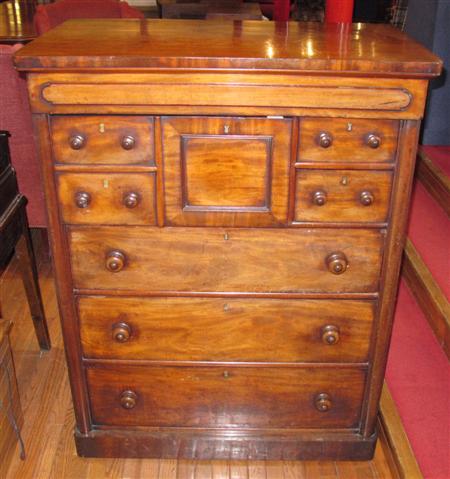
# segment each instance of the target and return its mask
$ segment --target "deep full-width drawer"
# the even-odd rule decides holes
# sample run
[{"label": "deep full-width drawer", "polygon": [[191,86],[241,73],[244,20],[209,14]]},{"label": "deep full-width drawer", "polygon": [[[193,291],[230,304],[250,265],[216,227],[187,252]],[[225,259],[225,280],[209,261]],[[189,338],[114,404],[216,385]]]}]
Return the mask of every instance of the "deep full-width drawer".
[{"label": "deep full-width drawer", "polygon": [[260,229],[186,228],[126,227],[78,228],[72,227],[69,232],[74,287],[81,288],[144,291],[252,292],[296,293],[307,292],[377,292],[383,242],[383,235],[379,231],[355,229],[336,230],[328,229]]},{"label": "deep full-width drawer", "polygon": [[295,221],[302,222],[383,222],[387,221],[388,216],[392,179],[392,171],[306,169],[299,168],[296,173]]},{"label": "deep full-width drawer", "polygon": [[371,301],[337,300],[297,300],[246,298],[183,298],[169,297],[139,298],[95,297],[79,297],[78,303],[82,349],[86,358],[200,361],[337,362],[367,362],[375,303]]},{"label": "deep full-width drawer", "polygon": [[86,368],[93,423],[98,425],[167,427],[174,426],[196,427],[261,428],[320,428],[324,427],[347,428],[358,428],[365,381],[365,371],[354,367],[328,368],[272,367],[184,366],[172,367],[116,366],[97,365]]},{"label": "deep full-width drawer", "polygon": [[77,116],[54,116],[51,120],[51,133],[53,144],[54,159],[57,163],[91,165],[154,165],[154,129],[152,117],[138,116],[106,116]]},{"label": "deep full-width drawer", "polygon": [[341,162],[394,162],[397,147],[398,121],[388,120],[316,118],[302,118],[300,122],[299,147],[298,161]]},{"label": "deep full-width drawer", "polygon": [[113,224],[152,225],[156,223],[155,177],[154,173],[106,173],[102,174],[90,173],[75,173],[58,173],[57,178],[57,186],[63,221],[67,223],[78,224]]}]

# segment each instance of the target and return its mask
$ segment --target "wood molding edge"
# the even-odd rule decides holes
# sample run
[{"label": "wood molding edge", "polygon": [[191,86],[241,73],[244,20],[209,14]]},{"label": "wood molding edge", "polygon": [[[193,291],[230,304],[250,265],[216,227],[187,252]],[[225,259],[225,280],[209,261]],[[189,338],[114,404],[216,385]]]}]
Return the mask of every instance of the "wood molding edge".
[{"label": "wood molding edge", "polygon": [[445,295],[434,279],[430,271],[422,259],[411,241],[408,239],[405,247],[402,274],[430,325],[438,341],[448,358],[450,359],[450,305]]},{"label": "wood molding edge", "polygon": [[416,170],[416,176],[433,198],[446,213],[450,218],[450,180],[440,168],[434,164],[430,157],[425,152],[423,148],[419,146],[418,155],[418,160]]},{"label": "wood molding edge", "polygon": [[389,464],[394,476],[400,479],[423,479],[422,473],[419,467],[406,434],[400,417],[386,382],[383,387],[380,403],[379,426],[381,441],[385,443],[388,449],[387,454],[390,464]]}]

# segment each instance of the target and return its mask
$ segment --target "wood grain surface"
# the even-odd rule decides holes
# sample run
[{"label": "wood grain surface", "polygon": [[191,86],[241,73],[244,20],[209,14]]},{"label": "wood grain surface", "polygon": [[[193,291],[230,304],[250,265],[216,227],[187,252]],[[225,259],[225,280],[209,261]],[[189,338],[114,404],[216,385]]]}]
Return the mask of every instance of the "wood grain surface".
[{"label": "wood grain surface", "polygon": [[[371,301],[333,300],[303,300],[208,298],[136,298],[80,297],[78,302],[81,338],[85,358],[132,359],[138,357],[142,360],[211,361],[332,362],[366,362],[375,304]],[[333,345],[326,342],[325,326],[334,326],[338,331],[338,339]],[[126,324],[130,329],[128,339],[122,342],[113,336],[119,332],[119,323]]]},{"label": "wood grain surface", "polygon": [[[366,230],[347,230],[345,235],[338,235],[331,229],[259,229],[159,228],[94,227],[87,229],[72,227],[69,232],[74,283],[75,288],[96,288],[112,290],[156,291],[243,292],[278,292],[284,293],[319,292],[330,293],[353,292],[377,292],[378,281],[383,243],[383,237],[378,231]],[[328,269],[326,260],[333,252],[342,252],[348,259],[348,269],[341,274],[333,274]],[[105,266],[109,254],[115,251],[121,252],[125,258],[123,270],[112,273]]]}]

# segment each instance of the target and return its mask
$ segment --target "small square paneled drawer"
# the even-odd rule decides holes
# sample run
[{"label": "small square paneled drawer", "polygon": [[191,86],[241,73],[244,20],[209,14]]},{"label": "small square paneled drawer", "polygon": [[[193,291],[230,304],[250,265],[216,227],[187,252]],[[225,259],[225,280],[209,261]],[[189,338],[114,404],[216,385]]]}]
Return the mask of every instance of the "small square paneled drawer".
[{"label": "small square paneled drawer", "polygon": [[374,311],[374,301],[336,300],[304,300],[248,298],[177,298],[171,297],[129,298],[82,296],[78,303],[81,339],[84,356],[88,358],[105,359],[131,359],[191,361],[206,361],[333,362],[367,362]]},{"label": "small square paneled drawer", "polygon": [[290,428],[313,427],[358,428],[365,380],[365,371],[356,367],[325,368],[315,367],[263,367],[208,366],[196,367],[182,365],[175,367],[161,367],[92,365],[86,369],[93,423],[98,425],[168,427],[174,426],[191,427],[236,427]]},{"label": "small square paneled drawer", "polygon": [[299,147],[298,162],[316,161],[323,162],[393,162],[395,158],[398,132],[398,121],[389,120],[312,118],[303,118],[300,122]]},{"label": "small square paneled drawer", "polygon": [[93,165],[97,164],[132,165],[154,165],[154,123],[151,117],[137,116],[53,116],[51,120],[51,132],[54,156],[56,163],[71,164],[86,164]]},{"label": "small square paneled drawer", "polygon": [[295,221],[300,222],[308,221],[339,222],[386,222],[388,213],[392,179],[392,171],[364,170],[337,170],[303,169],[296,170]]},{"label": "small square paneled drawer", "polygon": [[169,225],[202,226],[245,226],[249,227],[285,225],[287,221],[289,172],[292,119],[201,117],[163,117],[162,124],[164,167],[166,220]]},{"label": "small square paneled drawer", "polygon": [[155,224],[155,175],[151,173],[57,173],[58,194],[62,212],[63,222],[71,224],[121,224],[150,225]]},{"label": "small square paneled drawer", "polygon": [[273,292],[292,293],[315,292],[374,292],[378,290],[384,236],[379,230],[348,229],[341,234],[330,228],[254,229],[235,228],[227,230],[220,228],[175,228],[105,226],[88,228],[72,227],[69,232],[74,283],[76,288],[94,288],[160,292],[178,291],[219,292]]}]

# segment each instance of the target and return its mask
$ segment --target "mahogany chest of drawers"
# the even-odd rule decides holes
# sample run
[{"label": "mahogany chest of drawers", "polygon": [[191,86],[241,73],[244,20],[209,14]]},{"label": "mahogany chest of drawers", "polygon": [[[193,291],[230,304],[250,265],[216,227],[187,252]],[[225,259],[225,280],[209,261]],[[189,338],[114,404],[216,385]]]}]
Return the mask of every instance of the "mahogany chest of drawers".
[{"label": "mahogany chest of drawers", "polygon": [[89,456],[285,459],[317,458],[360,459],[372,457],[376,438],[375,424],[389,341],[420,119],[423,111],[428,79],[440,73],[440,60],[389,26],[289,24],[264,22],[144,21],[86,21],[67,22],[21,50],[16,57],[17,68],[28,73],[29,91],[45,181],[55,273],[77,423],[75,435],[79,454]]}]

